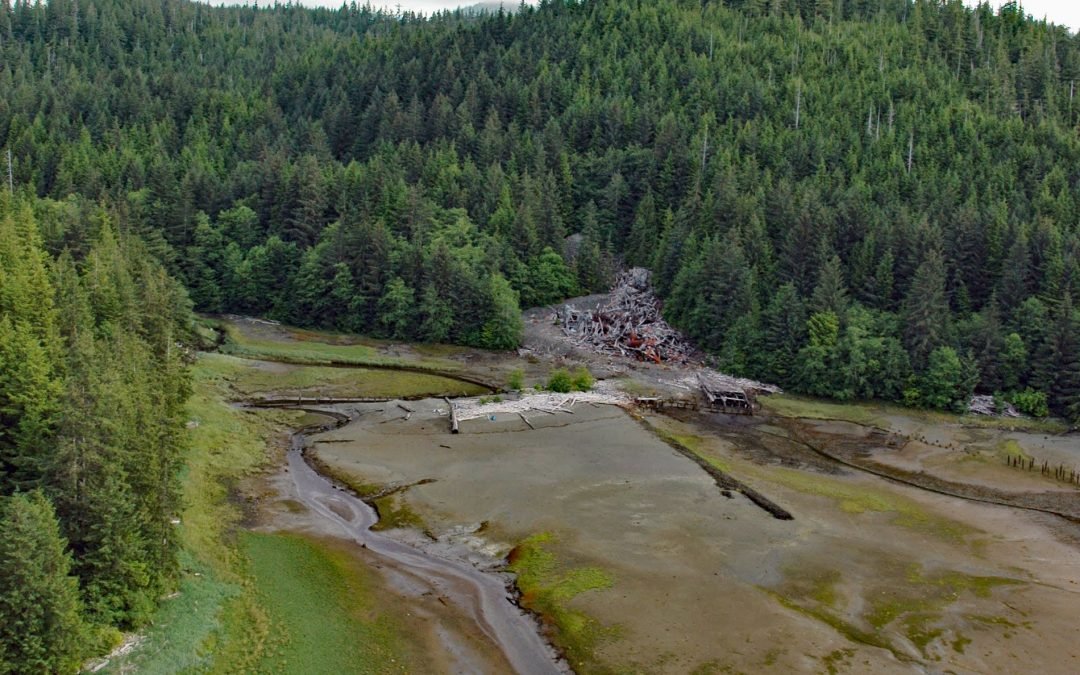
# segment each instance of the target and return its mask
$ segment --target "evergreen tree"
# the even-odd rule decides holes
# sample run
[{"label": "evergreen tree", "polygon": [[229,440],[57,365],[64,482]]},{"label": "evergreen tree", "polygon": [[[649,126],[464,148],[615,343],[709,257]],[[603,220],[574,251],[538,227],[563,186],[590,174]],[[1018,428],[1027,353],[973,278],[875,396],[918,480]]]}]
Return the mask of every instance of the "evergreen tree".
[{"label": "evergreen tree", "polygon": [[395,277],[386,285],[384,295],[379,299],[378,309],[383,333],[388,337],[399,339],[409,336],[414,318],[414,291],[404,283],[402,279]]},{"label": "evergreen tree", "polygon": [[488,312],[486,320],[482,326],[479,344],[489,349],[511,349],[520,344],[523,328],[517,296],[505,278],[498,274],[494,274],[489,279],[487,293]]},{"label": "evergreen tree", "polygon": [[1048,389],[1051,409],[1068,416],[1075,422],[1080,420],[1076,415],[1080,408],[1080,324],[1075,313],[1070,295],[1066,294],[1062,300],[1048,341],[1053,354],[1053,363],[1058,365]]},{"label": "evergreen tree", "polygon": [[764,336],[764,348],[769,357],[764,376],[771,381],[782,382],[790,381],[796,365],[796,356],[806,341],[806,324],[805,309],[794,285],[789,283],[781,286],[763,314]]},{"label": "evergreen tree", "polygon": [[433,285],[427,285],[423,292],[418,310],[420,317],[420,336],[427,342],[444,342],[449,336],[454,323],[453,311],[449,303],[444,300]]},{"label": "evergreen tree", "polygon": [[69,573],[71,560],[59,531],[55,514],[48,500],[39,491],[0,498],[0,672],[76,673],[80,670],[82,657],[87,654],[85,641],[86,631],[80,613],[77,580]]},{"label": "evergreen tree", "polygon": [[841,262],[838,256],[834,255],[827,258],[818,276],[818,281],[815,287],[810,303],[810,309],[815,312],[830,312],[839,317],[843,317],[846,313],[848,303],[847,290],[842,274]]},{"label": "evergreen tree", "polygon": [[904,302],[904,330],[905,344],[911,355],[913,364],[917,370],[927,365],[930,353],[947,342],[949,327],[949,309],[945,293],[945,271],[944,262],[939,252],[931,250],[917,270]]}]

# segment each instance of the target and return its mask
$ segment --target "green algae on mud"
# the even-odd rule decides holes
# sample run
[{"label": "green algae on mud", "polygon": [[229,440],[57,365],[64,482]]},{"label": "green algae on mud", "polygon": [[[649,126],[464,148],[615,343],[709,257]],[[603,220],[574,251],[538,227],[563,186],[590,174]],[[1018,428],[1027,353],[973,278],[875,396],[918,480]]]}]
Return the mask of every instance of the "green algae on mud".
[{"label": "green algae on mud", "polygon": [[951,519],[931,513],[915,501],[890,491],[842,480],[838,478],[780,467],[770,467],[767,472],[762,472],[760,479],[808,494],[831,498],[843,512],[854,515],[869,513],[889,514],[893,524],[930,534],[945,540],[962,541],[967,537],[978,533],[977,529]]},{"label": "green algae on mud", "polygon": [[428,529],[420,515],[412,508],[404,498],[399,490],[374,499],[373,501],[379,520],[370,528],[374,531],[384,531],[394,529],[405,529],[412,528],[425,533]]},{"label": "green algae on mud", "polygon": [[[738,474],[752,477],[757,483],[777,485],[803,493],[829,498],[845,513],[855,515],[870,513],[891,514],[891,523],[907,528],[927,533],[946,540],[962,541],[970,535],[979,534],[977,529],[929,512],[915,501],[894,492],[830,475],[778,466],[763,467],[749,462],[740,462],[737,468]],[[735,471],[733,457],[719,457],[712,447],[718,440],[673,429],[671,420],[664,420],[662,425],[651,425],[659,437],[667,443],[677,443],[702,460],[724,472]]]},{"label": "green algae on mud", "polygon": [[[963,646],[970,642],[960,633],[955,614],[949,620],[949,608],[968,594],[976,598],[988,599],[996,587],[1021,585],[1027,582],[1007,577],[971,575],[953,570],[929,572],[919,563],[910,562],[904,570],[894,563],[879,564],[882,575],[877,584],[863,589],[856,614],[849,614],[847,600],[836,588],[844,580],[838,571],[831,569],[814,571],[801,568],[789,570],[787,578],[778,588],[761,588],[783,605],[829,625],[848,640],[889,650],[900,659],[907,658],[894,641],[895,636],[905,639],[925,658],[930,658],[929,646],[938,641],[944,641],[958,653],[963,653]],[[959,620],[970,625],[972,617],[960,614]]]},{"label": "green algae on mud", "polygon": [[528,537],[512,549],[508,557],[508,569],[516,575],[516,585],[521,595],[521,605],[538,614],[546,627],[553,630],[553,641],[562,651],[577,672],[606,672],[594,658],[594,651],[599,642],[617,635],[617,628],[602,626],[584,613],[569,607],[568,602],[585,591],[609,589],[614,583],[613,575],[596,567],[566,568],[550,550],[555,541],[554,535],[546,532]]}]

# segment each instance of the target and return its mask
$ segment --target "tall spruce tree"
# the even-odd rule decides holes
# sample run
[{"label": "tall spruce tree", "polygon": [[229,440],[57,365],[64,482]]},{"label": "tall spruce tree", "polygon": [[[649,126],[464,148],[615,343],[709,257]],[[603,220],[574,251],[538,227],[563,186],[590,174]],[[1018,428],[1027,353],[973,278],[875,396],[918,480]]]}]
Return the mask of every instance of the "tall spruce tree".
[{"label": "tall spruce tree", "polygon": [[918,268],[904,301],[903,314],[905,344],[911,354],[913,365],[917,370],[926,366],[931,352],[948,341],[950,313],[945,291],[946,272],[943,258],[938,250],[930,250]]},{"label": "tall spruce tree", "polygon": [[81,617],[77,579],[70,574],[71,558],[61,535],[52,506],[39,490],[0,498],[0,673],[77,673],[80,669],[82,657],[87,655],[85,639],[87,632]]}]

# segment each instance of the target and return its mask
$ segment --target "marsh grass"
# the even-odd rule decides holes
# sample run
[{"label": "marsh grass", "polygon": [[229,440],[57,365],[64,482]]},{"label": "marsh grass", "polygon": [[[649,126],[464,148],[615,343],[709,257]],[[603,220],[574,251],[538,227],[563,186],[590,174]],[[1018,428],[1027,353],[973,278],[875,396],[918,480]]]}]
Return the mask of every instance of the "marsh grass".
[{"label": "marsh grass", "polygon": [[187,406],[190,440],[186,464],[181,476],[185,506],[179,528],[184,551],[179,592],[162,603],[140,648],[109,664],[107,672],[173,673],[178,672],[397,672],[406,668],[393,620],[375,612],[367,587],[366,572],[345,553],[318,541],[287,535],[252,534],[241,529],[244,514],[232,494],[232,486],[265,470],[274,457],[272,441],[300,421],[301,413],[282,410],[243,410],[228,403],[257,373],[247,361],[220,354],[202,354],[193,366],[193,394]]},{"label": "marsh grass", "polygon": [[307,331],[300,332],[304,339],[297,340],[280,340],[259,338],[248,335],[234,325],[224,324],[226,339],[220,351],[239,357],[274,360],[305,365],[326,365],[333,364],[387,366],[405,366],[448,371],[460,370],[460,365],[451,360],[443,358],[409,359],[387,356],[371,344],[334,342],[333,336]]},{"label": "marsh grass", "polygon": [[254,395],[272,392],[278,393],[303,392],[307,395],[314,393],[330,397],[367,397],[412,398],[428,396],[475,396],[487,392],[485,388],[472,384],[430,374],[418,372],[354,368],[346,369],[322,366],[283,366],[281,370],[253,369],[235,384],[237,391],[246,395]]},{"label": "marsh grass", "polygon": [[369,574],[350,553],[298,535],[245,533],[241,537],[242,547],[251,562],[250,569],[260,604],[266,608],[271,628],[269,641],[255,669],[259,672],[294,673],[389,673],[409,671],[397,621],[389,614],[377,610],[374,596],[366,579]]},{"label": "marsh grass", "polygon": [[796,418],[845,421],[857,424],[888,429],[890,425],[888,418],[892,416],[906,417],[929,424],[950,424],[976,428],[1003,430],[1024,430],[1047,433],[1061,433],[1068,430],[1068,426],[1058,420],[1026,418],[999,418],[977,415],[963,415],[905,407],[880,401],[843,403],[784,394],[761,396],[758,400],[762,408],[782,416]]}]

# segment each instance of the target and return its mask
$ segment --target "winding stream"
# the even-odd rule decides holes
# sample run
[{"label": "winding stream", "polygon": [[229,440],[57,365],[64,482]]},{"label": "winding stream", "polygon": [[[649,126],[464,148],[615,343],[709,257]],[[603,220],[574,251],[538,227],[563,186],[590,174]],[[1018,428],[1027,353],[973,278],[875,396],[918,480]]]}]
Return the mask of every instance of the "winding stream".
[{"label": "winding stream", "polygon": [[356,542],[418,580],[440,596],[464,611],[500,650],[516,672],[525,675],[565,674],[573,672],[541,635],[538,622],[515,605],[503,578],[480,571],[467,562],[443,558],[369,530],[378,520],[376,511],[356,496],[340,488],[312,468],[303,457],[308,435],[327,431],[350,422],[350,416],[339,411],[319,409],[306,410],[335,419],[333,424],[306,427],[293,433],[287,457],[289,484],[295,491],[291,497],[302,503],[320,518],[339,529],[344,537]]}]

